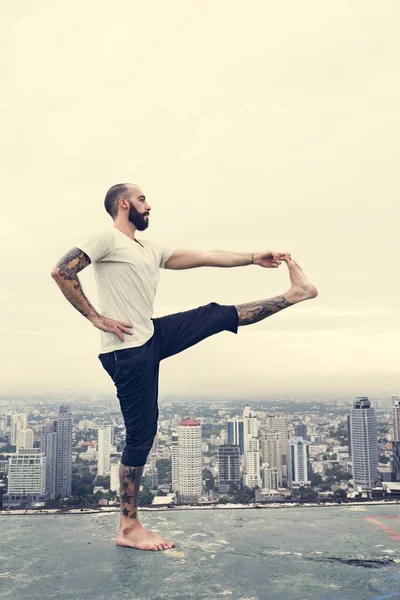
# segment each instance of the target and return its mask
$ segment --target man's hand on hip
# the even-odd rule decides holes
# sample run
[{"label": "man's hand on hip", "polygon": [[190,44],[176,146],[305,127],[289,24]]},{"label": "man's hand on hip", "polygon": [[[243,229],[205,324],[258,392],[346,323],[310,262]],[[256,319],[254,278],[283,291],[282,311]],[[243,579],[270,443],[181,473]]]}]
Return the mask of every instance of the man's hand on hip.
[{"label": "man's hand on hip", "polygon": [[102,331],[112,333],[118,336],[121,341],[124,341],[123,334],[124,333],[131,335],[133,334],[132,329],[133,325],[128,323],[117,320],[112,319],[101,315],[95,315],[89,319],[94,326]]}]

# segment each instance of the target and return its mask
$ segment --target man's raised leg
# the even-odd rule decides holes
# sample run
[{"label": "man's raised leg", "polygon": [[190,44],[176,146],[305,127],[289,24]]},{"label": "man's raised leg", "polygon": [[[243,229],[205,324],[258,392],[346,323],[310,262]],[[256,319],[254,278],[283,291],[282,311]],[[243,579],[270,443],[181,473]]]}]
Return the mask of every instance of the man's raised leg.
[{"label": "man's raised leg", "polygon": [[282,310],[300,302],[314,298],[318,295],[317,289],[309,282],[298,264],[293,260],[288,257],[284,259],[288,267],[291,286],[289,290],[283,295],[264,300],[257,301],[239,305],[235,305],[239,316],[239,326],[249,325],[262,320]]},{"label": "man's raised leg", "polygon": [[116,545],[152,551],[171,549],[175,544],[156,535],[145,529],[141,524],[138,517],[138,500],[140,485],[144,466],[136,467],[126,466],[121,463],[119,472],[120,478],[120,526],[116,541]]}]

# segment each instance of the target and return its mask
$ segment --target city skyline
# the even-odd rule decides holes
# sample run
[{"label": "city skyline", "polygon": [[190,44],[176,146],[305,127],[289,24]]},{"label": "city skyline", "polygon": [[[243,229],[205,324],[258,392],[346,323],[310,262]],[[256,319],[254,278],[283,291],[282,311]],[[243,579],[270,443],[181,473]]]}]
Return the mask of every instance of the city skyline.
[{"label": "city skyline", "polygon": [[[115,182],[132,181],[142,187],[152,207],[150,228],[141,237],[173,247],[251,251],[265,250],[290,251],[320,291],[313,304],[297,306],[254,326],[240,328],[237,338],[225,332],[165,362],[161,370],[161,393],[263,394],[283,392],[393,394],[399,384],[397,349],[400,330],[399,283],[392,270],[398,254],[398,105],[397,58],[400,48],[396,25],[400,16],[400,5],[388,2],[384,19],[379,6],[357,2],[347,6],[317,4],[307,12],[299,5],[286,6],[256,3],[256,12],[234,11],[226,0],[212,7],[212,14],[192,6],[125,6],[124,16],[110,16],[107,3],[99,1],[94,12],[86,7],[66,13],[56,4],[33,9],[23,18],[19,7],[7,4],[1,29],[7,65],[4,71],[4,102],[8,108],[3,130],[6,176],[2,184],[5,198],[15,198],[15,181],[26,182],[17,202],[5,201],[0,232],[11,257],[1,265],[6,286],[3,293],[0,360],[3,367],[2,391],[86,390],[112,391],[112,387],[97,358],[99,334],[62,296],[49,273],[60,256],[95,231],[113,224],[103,208],[104,193]],[[215,301],[232,305],[282,293],[289,287],[285,265],[273,272],[254,267],[162,273],[154,314],[159,316]],[[94,276],[90,267],[80,275],[85,293],[96,307]],[[71,48],[70,38],[84,38],[90,28],[90,43]],[[137,18],[141,22],[132,36],[131,27]],[[66,25],[61,31],[52,25],[61,21]]]},{"label": "city skyline", "polygon": [[[299,405],[290,415],[278,407],[272,412],[262,406],[246,405],[237,417],[235,408],[200,405],[196,408],[197,418],[181,417],[179,408],[173,404],[161,410],[159,431],[144,469],[142,495],[155,505],[213,503],[309,501],[383,497],[389,493],[400,493],[398,425],[399,396],[392,396],[391,403],[376,409],[367,397],[358,396],[350,407],[337,409],[335,413],[314,412],[308,404]],[[15,508],[37,502],[47,508],[65,503],[69,506],[94,501],[100,505],[117,504],[119,496],[119,465],[125,440],[125,429],[120,416],[108,414],[103,408],[101,417],[89,418],[85,409],[77,404],[76,416],[66,404],[46,411],[45,415],[0,411],[0,489],[3,494],[3,506]],[[18,442],[9,447],[10,439]]]}]

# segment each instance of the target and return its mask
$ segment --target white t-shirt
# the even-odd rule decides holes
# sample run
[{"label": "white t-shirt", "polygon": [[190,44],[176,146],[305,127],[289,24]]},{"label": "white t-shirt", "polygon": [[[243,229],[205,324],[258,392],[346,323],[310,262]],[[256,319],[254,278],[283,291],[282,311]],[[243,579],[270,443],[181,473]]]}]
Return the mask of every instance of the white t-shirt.
[{"label": "white t-shirt", "polygon": [[114,227],[110,227],[95,234],[76,246],[88,255],[94,268],[98,292],[98,311],[101,315],[132,324],[132,335],[123,333],[124,341],[120,340],[116,334],[100,331],[100,354],[120,349],[140,346],[147,342],[153,334],[154,328],[151,318],[153,313],[153,305],[159,279],[159,269],[165,267],[165,263],[171,255],[173,250],[148,241],[135,241]]}]

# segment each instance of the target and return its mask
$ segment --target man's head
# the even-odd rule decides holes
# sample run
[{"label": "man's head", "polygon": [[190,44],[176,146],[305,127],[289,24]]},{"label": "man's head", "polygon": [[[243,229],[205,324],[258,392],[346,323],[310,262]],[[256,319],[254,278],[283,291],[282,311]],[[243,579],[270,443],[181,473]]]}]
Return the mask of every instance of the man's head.
[{"label": "man's head", "polygon": [[104,202],[105,209],[115,221],[120,218],[131,222],[137,230],[142,231],[148,227],[149,223],[149,215],[151,208],[147,202],[140,188],[136,185],[128,183],[118,184],[111,187],[107,193]]}]

